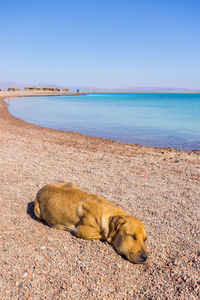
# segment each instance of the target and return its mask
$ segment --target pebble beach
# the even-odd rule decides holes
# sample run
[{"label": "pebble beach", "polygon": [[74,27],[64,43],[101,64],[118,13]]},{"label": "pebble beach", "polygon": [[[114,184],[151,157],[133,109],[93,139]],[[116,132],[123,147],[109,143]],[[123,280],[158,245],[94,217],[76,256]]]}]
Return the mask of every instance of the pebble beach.
[{"label": "pebble beach", "polygon": [[[200,298],[200,212],[199,208],[200,190],[200,150],[191,151],[157,148],[121,143],[103,139],[84,136],[80,134],[44,128],[27,123],[10,115],[7,109],[7,103],[3,100],[10,95],[1,94],[0,102],[0,217],[0,299],[7,300],[26,299],[37,300],[106,299],[180,299],[191,300]],[[142,265],[133,264],[119,256],[110,245],[99,240],[91,241],[76,238],[68,232],[53,229],[35,218],[33,212],[33,201],[38,190],[44,185],[54,181],[74,181],[82,190],[100,195],[143,221],[146,227],[147,235],[148,262]]]}]

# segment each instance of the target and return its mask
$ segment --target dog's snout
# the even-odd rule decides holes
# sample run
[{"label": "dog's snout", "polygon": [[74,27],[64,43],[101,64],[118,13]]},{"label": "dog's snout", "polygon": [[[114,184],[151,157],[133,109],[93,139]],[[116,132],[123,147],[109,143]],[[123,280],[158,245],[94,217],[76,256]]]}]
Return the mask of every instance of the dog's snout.
[{"label": "dog's snout", "polygon": [[147,259],[147,254],[146,253],[142,253],[140,256],[141,262],[145,262]]}]

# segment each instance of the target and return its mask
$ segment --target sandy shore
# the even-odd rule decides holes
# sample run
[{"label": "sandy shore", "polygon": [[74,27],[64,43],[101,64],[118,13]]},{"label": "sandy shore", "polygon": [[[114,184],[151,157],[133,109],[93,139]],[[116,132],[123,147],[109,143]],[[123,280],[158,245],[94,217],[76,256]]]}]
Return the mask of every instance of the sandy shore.
[{"label": "sandy shore", "polygon": [[[78,134],[43,128],[29,124],[10,115],[7,110],[7,104],[0,98],[0,172],[1,176],[0,187],[0,275],[0,299],[9,299],[135,299],[200,299],[200,285],[199,274],[200,270],[199,213],[200,185],[200,151],[189,152],[131,145],[95,138],[91,138]],[[144,265],[134,265],[120,257],[109,244],[98,241],[89,241],[78,239],[67,232],[52,229],[35,219],[33,215],[33,202],[37,191],[45,184],[56,180],[74,181],[84,190],[99,194],[139,218],[145,223],[148,236],[147,247],[149,251],[149,261]]]},{"label": "sandy shore", "polygon": [[16,92],[10,91],[11,92],[4,91],[0,91],[0,98],[7,97],[23,97],[30,96],[28,97],[35,96],[56,96],[71,95],[75,94],[77,95],[76,91],[70,91],[65,93],[61,92],[57,92],[51,91],[52,92],[40,91],[14,91]]}]

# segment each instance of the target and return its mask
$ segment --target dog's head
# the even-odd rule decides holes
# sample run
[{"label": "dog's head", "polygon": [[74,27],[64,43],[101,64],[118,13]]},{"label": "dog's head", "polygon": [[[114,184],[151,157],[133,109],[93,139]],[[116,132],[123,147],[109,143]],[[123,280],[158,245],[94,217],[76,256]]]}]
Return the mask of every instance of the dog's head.
[{"label": "dog's head", "polygon": [[133,263],[144,263],[147,259],[147,252],[145,247],[146,235],[145,228],[143,222],[136,218],[132,216],[128,215],[114,216],[110,218],[109,227],[109,232],[108,236],[107,241],[110,242],[119,254],[126,257],[130,261]]}]

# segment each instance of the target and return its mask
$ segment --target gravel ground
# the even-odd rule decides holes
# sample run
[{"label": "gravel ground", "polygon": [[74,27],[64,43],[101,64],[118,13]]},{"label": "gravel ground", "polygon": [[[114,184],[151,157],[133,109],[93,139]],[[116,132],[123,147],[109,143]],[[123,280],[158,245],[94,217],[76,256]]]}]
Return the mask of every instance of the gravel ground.
[{"label": "gravel ground", "polygon": [[[0,172],[1,176],[0,187],[0,299],[116,299],[200,299],[200,282],[199,273],[200,251],[199,242],[200,151],[181,151],[170,149],[163,149],[124,144],[102,139],[86,137],[79,134],[48,129],[35,126],[13,117],[8,113],[6,103],[0,100]],[[88,241],[76,238],[68,232],[52,229],[35,219],[33,213],[33,203],[36,193],[44,184],[57,180],[77,182],[82,190],[97,194],[120,206],[129,213],[139,218],[145,223],[148,236],[147,247],[149,254],[148,262],[143,265],[135,265],[119,256],[109,244],[98,241]]]}]

